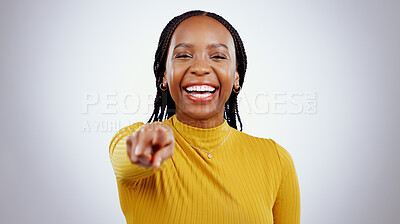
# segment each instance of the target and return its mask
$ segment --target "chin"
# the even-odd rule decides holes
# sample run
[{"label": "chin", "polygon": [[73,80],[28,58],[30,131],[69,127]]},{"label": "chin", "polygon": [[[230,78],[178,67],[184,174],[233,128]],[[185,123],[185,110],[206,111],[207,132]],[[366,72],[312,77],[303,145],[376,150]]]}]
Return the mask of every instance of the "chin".
[{"label": "chin", "polygon": [[185,115],[197,120],[206,120],[215,117],[217,117],[220,113],[216,112],[219,111],[215,108],[210,108],[210,106],[190,106],[193,107],[188,110],[187,110],[182,111]]}]

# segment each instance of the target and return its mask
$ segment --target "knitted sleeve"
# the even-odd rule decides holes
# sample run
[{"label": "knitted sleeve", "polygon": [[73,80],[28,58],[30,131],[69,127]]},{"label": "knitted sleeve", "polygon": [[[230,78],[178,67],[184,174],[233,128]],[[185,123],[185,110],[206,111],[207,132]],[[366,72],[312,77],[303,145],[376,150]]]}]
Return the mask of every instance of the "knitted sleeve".
[{"label": "knitted sleeve", "polygon": [[282,176],[281,181],[278,192],[273,208],[274,224],[300,224],[300,198],[299,185],[297,176],[293,160],[289,153],[281,146],[275,142],[282,169]]}]

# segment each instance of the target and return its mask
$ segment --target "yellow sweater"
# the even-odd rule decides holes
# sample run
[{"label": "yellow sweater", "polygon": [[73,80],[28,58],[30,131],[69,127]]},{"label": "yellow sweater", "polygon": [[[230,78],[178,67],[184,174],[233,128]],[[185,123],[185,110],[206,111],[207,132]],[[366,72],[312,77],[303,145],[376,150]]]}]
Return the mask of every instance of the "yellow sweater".
[{"label": "yellow sweater", "polygon": [[[144,168],[130,163],[126,150],[126,137],[143,127],[143,123],[136,123],[120,130],[113,138],[110,145],[110,158],[116,175],[121,207],[128,224],[135,223],[258,223],[296,224],[300,222],[300,201],[298,180],[292,158],[287,151],[271,139],[256,138],[231,128],[226,121],[220,126],[210,129],[201,129],[183,124],[174,116],[162,122],[172,127],[175,138],[175,147],[173,156],[162,163],[159,169]],[[232,130],[226,141],[211,154],[213,158],[208,158],[206,153],[193,148],[189,144],[208,151],[219,145]]]}]

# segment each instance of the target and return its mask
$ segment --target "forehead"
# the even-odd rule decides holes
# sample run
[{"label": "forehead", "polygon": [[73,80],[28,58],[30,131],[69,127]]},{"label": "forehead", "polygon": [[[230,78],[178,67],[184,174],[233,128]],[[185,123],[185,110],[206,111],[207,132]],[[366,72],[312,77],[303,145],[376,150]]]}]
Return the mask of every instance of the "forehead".
[{"label": "forehead", "polygon": [[195,16],[187,19],[180,23],[174,32],[171,41],[171,45],[176,45],[184,42],[191,43],[200,43],[198,44],[207,43],[221,43],[226,45],[230,48],[234,48],[234,44],[233,39],[230,33],[225,26],[216,20],[210,17],[206,16]]}]

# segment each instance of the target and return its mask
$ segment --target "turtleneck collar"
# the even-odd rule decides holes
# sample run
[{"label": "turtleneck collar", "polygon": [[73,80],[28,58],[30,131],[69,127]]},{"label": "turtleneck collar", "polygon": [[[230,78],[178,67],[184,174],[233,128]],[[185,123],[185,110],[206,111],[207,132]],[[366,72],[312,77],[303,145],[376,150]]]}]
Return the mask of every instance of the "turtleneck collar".
[{"label": "turtleneck collar", "polygon": [[193,146],[206,150],[210,150],[214,147],[218,146],[220,144],[225,140],[228,135],[231,128],[228,124],[226,120],[220,125],[216,127],[210,128],[205,129],[191,126],[183,123],[176,118],[176,115],[171,116],[168,120],[176,133],[186,141]]}]

